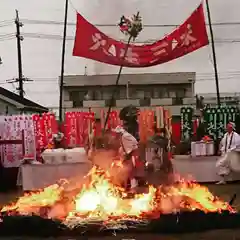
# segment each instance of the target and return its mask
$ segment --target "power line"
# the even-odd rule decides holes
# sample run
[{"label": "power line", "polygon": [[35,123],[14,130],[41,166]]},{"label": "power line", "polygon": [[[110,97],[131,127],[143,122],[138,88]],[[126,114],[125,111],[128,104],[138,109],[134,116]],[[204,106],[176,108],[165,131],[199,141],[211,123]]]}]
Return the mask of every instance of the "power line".
[{"label": "power line", "polygon": [[13,19],[11,20],[6,20],[0,21],[0,27],[6,27],[14,24],[14,20]]},{"label": "power line", "polygon": [[0,39],[5,37],[14,36],[15,36],[15,33],[8,33],[6,34],[0,34]]},{"label": "power line", "polygon": [[[35,82],[30,82],[26,83],[28,84],[35,83],[33,84],[42,83],[52,83],[50,84],[58,83],[58,78],[55,79],[51,78],[37,78],[31,77],[33,78],[30,78],[35,80]],[[214,78],[213,74],[209,73],[204,73],[206,74],[198,74],[196,78],[196,81],[210,81],[214,80]],[[224,74],[222,73],[220,73],[220,77],[219,80],[222,81],[233,80],[237,80],[238,77],[240,77],[240,73],[238,74],[231,74],[224,76]],[[15,79],[10,79],[6,81],[0,81],[0,84],[5,84],[9,83],[9,82],[14,80]]]},{"label": "power line", "polygon": [[[21,20],[22,22],[31,24],[35,24],[58,25],[62,25],[65,23],[61,21],[39,20],[23,19],[21,19]],[[178,24],[146,24],[142,26],[145,27],[177,27],[180,25]],[[215,22],[217,23],[212,23],[212,26],[229,26],[240,25],[240,22]],[[93,24],[94,26],[99,27],[115,27],[117,26],[117,22],[116,24],[112,24],[108,23],[109,24]],[[68,22],[68,24],[66,25],[72,26],[76,26],[76,23],[72,22]],[[208,24],[206,23],[206,25],[210,25]]]},{"label": "power line", "polygon": [[[36,33],[23,33],[24,37],[29,38],[36,38],[52,40],[61,40],[64,38],[60,35],[56,34],[52,34]],[[224,39],[216,38],[215,42],[218,43],[238,43],[240,42],[240,38]],[[150,44],[155,42],[159,40],[160,39],[149,39],[145,41],[135,41],[135,43],[142,44]],[[67,36],[66,40],[74,40],[75,38],[75,36]],[[121,39],[120,40],[121,42]]]},{"label": "power line", "polygon": [[[34,79],[37,83],[38,81],[42,82],[42,81],[46,82],[51,81],[58,82],[59,80],[59,78],[57,77],[47,77],[31,76],[31,79]],[[238,71],[232,71],[220,72],[220,74],[223,78],[227,78],[236,77],[240,76],[240,70]],[[210,72],[199,72],[201,73],[197,73],[196,75],[199,80],[200,76],[202,79],[206,79],[206,78],[210,79],[211,76],[214,77],[214,74]],[[6,81],[10,81],[14,79],[9,79]],[[34,83],[32,82],[27,82],[30,83]],[[179,75],[181,74],[180,72]],[[177,76],[177,73],[176,74]]]},{"label": "power line", "polygon": [[15,19],[11,19],[7,20],[4,20],[0,21],[0,25],[6,23],[12,22],[13,23]]},{"label": "power line", "polygon": [[[59,90],[58,89],[54,90],[47,90],[37,91],[29,89],[27,89],[25,90],[29,93],[36,93],[49,94],[55,93]],[[206,78],[198,77],[196,79],[196,83],[210,82],[214,83],[215,80],[214,77],[210,78]],[[237,76],[221,77],[221,73],[220,75],[219,81],[220,83],[223,82],[235,80],[239,80],[235,77]],[[57,82],[58,81],[53,82],[48,80],[37,81],[41,83],[47,84],[45,83],[56,84]],[[0,82],[0,85],[5,86],[10,83],[8,82]],[[10,82],[13,83],[17,81],[15,81]],[[29,82],[29,84],[31,83],[33,82]],[[240,77],[240,74],[239,75]],[[36,85],[36,82],[35,83]]]},{"label": "power line", "polygon": [[[26,38],[35,38],[51,40],[61,40],[64,38],[60,35],[58,34],[54,34],[36,33],[29,33],[25,32],[27,33],[22,33],[22,37],[23,36]],[[216,38],[215,42],[220,44],[221,43],[238,43],[240,42],[240,38],[225,38],[227,39]],[[7,34],[4,34],[0,35],[0,41],[9,40],[14,38],[15,37],[15,33],[11,33]],[[153,42],[160,40],[158,39],[149,39],[145,41],[137,41],[134,43],[143,44],[148,44],[155,43]],[[67,36],[66,40],[70,41],[75,39],[75,36]]]},{"label": "power line", "polygon": [[[221,81],[232,80],[238,79],[239,76],[240,78],[240,74],[239,74],[224,76],[221,73],[219,74],[220,76],[219,80]],[[210,81],[214,80],[214,75],[212,74],[207,75],[209,76],[204,77],[204,75],[197,75],[196,80],[197,81]],[[57,79],[53,81],[54,80],[48,80],[44,79],[40,80],[41,79],[37,80],[35,79],[37,78],[33,78],[35,81],[35,83],[40,82],[38,83],[45,82],[58,83]]]},{"label": "power line", "polygon": [[0,41],[6,41],[11,40],[16,38],[14,37],[15,36],[11,37],[0,39]]},{"label": "power line", "polygon": [[[238,71],[232,71],[220,72],[221,75],[225,77],[229,77],[240,76],[240,70]],[[47,81],[49,80],[58,81],[58,77],[36,77],[32,76],[31,78],[35,80],[40,80]],[[201,72],[196,74],[198,78],[199,77],[208,77],[213,76],[214,78],[214,74],[210,72]],[[180,76],[183,73],[179,73]],[[177,76],[177,73],[176,74]]]},{"label": "power line", "polygon": [[1,34],[0,37],[0,41],[5,41],[14,39],[16,36],[15,35],[17,34],[13,33],[8,33],[10,34]]}]

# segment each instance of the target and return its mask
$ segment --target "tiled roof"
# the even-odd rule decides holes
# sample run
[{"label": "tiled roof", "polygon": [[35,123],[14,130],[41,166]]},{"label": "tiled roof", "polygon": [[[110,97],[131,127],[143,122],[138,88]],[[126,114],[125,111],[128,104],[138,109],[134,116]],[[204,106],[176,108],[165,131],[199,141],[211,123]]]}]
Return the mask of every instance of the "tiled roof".
[{"label": "tiled roof", "polygon": [[18,95],[4,88],[0,87],[0,94],[7,98],[8,98],[23,105],[24,105],[24,109],[31,111],[42,112],[47,112],[48,110],[49,109],[36,103],[28,99],[24,98],[22,98]]}]

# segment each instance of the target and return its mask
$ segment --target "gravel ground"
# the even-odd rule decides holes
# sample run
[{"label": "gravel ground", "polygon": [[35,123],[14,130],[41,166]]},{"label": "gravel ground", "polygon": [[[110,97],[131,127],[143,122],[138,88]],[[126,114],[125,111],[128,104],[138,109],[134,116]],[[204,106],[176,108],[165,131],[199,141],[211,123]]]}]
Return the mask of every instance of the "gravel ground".
[{"label": "gravel ground", "polygon": [[[119,240],[134,240],[132,239],[140,240],[144,240],[148,239],[153,240],[195,240],[193,239],[200,240],[216,240],[214,239],[221,240],[240,240],[240,229],[238,230],[226,230],[206,232],[202,233],[198,233],[179,235],[164,235],[164,236],[148,234],[134,235],[120,235],[109,237],[99,238],[101,237],[95,238],[86,238],[82,237],[76,238],[69,237],[55,238],[47,238],[50,239],[57,239],[62,240],[79,239],[87,240],[85,239],[99,240],[97,239],[112,240],[110,239]],[[237,196],[234,206],[240,211],[240,184],[231,184],[223,186],[212,185],[208,185],[209,188],[213,193],[228,202],[236,192]],[[0,205],[3,205],[7,203],[12,201],[22,194],[21,192],[15,192],[7,194],[0,194]],[[4,239],[8,240],[12,239],[13,240],[28,240],[32,239],[36,240],[40,240],[41,238],[16,237],[8,238],[1,238],[0,236],[0,240],[4,240]]]}]

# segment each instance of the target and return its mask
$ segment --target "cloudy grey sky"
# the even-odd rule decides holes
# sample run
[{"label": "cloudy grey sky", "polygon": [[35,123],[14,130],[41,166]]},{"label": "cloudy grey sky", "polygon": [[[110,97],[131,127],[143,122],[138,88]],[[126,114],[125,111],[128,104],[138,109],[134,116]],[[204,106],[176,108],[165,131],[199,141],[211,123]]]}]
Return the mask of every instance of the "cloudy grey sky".
[{"label": "cloudy grey sky", "polygon": [[[64,13],[65,0],[1,0],[0,13],[0,55],[4,63],[0,66],[0,86],[13,90],[17,86],[4,81],[17,77],[17,57],[14,18],[15,14],[15,8],[19,10],[20,18],[24,24],[22,31],[24,38],[22,44],[23,68],[24,76],[35,81],[24,84],[26,97],[49,107],[58,107],[58,78],[60,71],[62,37]],[[117,24],[121,15],[131,15],[139,10],[145,24],[158,26],[145,28],[138,39],[141,42],[160,38],[174,29],[160,26],[171,24],[176,25],[181,24],[199,4],[201,0],[101,0],[70,0],[69,13],[68,39],[67,41],[65,74],[83,74],[86,65],[89,74],[99,74],[116,73],[118,68],[71,56],[75,31],[76,9],[93,24]],[[240,86],[240,66],[239,62],[240,44],[240,0],[210,0],[213,23],[221,23],[213,26],[216,42],[217,58],[220,77],[220,92],[237,92]],[[142,69],[124,69],[124,73],[165,72],[172,72],[195,71],[197,75],[196,91],[200,93],[214,93],[215,89],[211,47],[208,46],[192,54],[159,66]],[[101,27],[102,31],[115,38],[123,38],[117,27],[113,26]]]}]

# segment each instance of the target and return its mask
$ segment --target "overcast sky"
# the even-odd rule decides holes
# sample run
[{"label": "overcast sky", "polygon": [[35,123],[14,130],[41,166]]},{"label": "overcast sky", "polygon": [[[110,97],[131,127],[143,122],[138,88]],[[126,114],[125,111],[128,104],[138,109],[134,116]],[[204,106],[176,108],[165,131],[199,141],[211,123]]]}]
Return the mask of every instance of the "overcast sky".
[{"label": "overcast sky", "polygon": [[[23,70],[25,77],[35,81],[24,84],[26,97],[48,107],[58,107],[58,78],[60,72],[62,37],[64,13],[65,0],[1,0],[0,15],[0,55],[4,63],[0,66],[0,86],[13,90],[18,86],[4,81],[18,77],[16,43],[14,22],[15,14],[15,9],[19,9],[19,14],[24,26],[21,30],[24,37],[22,44]],[[96,0],[69,0],[68,35],[66,54],[66,63],[65,74],[75,75],[84,73],[85,65],[89,74],[99,74],[116,73],[119,68],[72,56],[73,41],[75,33],[76,10],[94,24],[118,24],[121,15],[131,15],[139,11],[145,25],[166,25],[171,24],[176,25],[181,24],[201,2],[198,0]],[[220,92],[237,92],[240,87],[239,77],[240,73],[239,55],[240,51],[240,0],[210,0],[213,23],[221,23],[218,26],[214,25],[214,31],[216,42],[217,57],[220,79]],[[124,69],[123,73],[166,72],[176,72],[193,71],[197,73],[196,91],[200,93],[215,92],[213,64],[212,59],[211,46],[207,46],[190,55],[159,66],[143,69]],[[138,41],[146,41],[150,39],[159,39],[174,29],[158,26],[145,28],[139,37]],[[118,39],[123,37],[116,26],[110,27],[100,27],[102,31],[113,37]]]}]

